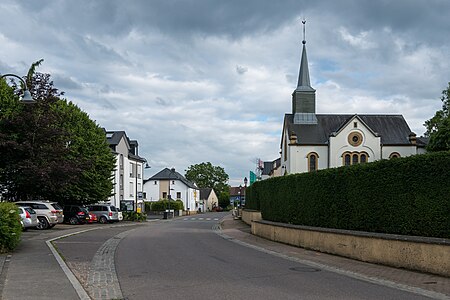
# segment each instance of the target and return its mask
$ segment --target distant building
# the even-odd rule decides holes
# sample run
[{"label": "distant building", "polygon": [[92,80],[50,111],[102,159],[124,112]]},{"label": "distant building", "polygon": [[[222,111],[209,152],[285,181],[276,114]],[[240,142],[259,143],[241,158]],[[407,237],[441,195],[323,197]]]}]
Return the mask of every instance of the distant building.
[{"label": "distant building", "polygon": [[[412,132],[402,115],[388,114],[316,114],[316,90],[311,88],[306,50],[306,42],[304,39],[297,87],[292,94],[292,113],[285,115],[281,139],[280,166],[279,175],[315,171],[321,169],[351,165],[398,157],[402,157],[424,153],[427,140],[423,138],[417,138],[416,134]],[[276,165],[266,164],[263,171],[265,177],[275,176]]]},{"label": "distant building", "polygon": [[242,186],[237,186],[239,187],[230,187],[229,192],[230,198],[230,205],[235,206],[235,204],[245,205],[245,195],[246,187]]},{"label": "distant building", "polygon": [[199,210],[200,196],[200,190],[195,184],[188,180],[174,169],[165,168],[148,179],[144,180],[144,185],[145,201],[157,201],[164,199],[181,200],[183,203],[185,211],[194,212]]},{"label": "distant building", "polygon": [[130,140],[124,131],[105,131],[107,141],[112,151],[116,158],[116,166],[112,178],[114,186],[109,200],[111,204],[125,211],[128,210],[135,210],[135,204],[139,202],[140,209],[143,209],[143,196],[143,171],[146,160],[138,155],[138,142],[135,140]]},{"label": "distant building", "polygon": [[219,201],[214,189],[210,188],[201,188],[200,191],[200,202],[199,206],[200,206],[202,212],[208,211],[212,211],[213,207],[215,206],[219,206]]}]

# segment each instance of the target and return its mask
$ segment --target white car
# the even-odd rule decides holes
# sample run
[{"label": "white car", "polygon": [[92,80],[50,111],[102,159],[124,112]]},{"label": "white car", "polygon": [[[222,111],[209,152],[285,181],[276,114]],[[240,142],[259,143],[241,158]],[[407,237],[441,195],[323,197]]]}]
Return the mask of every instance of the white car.
[{"label": "white car", "polygon": [[21,222],[24,230],[28,229],[29,228],[36,228],[39,224],[39,223],[36,212],[30,207],[24,206],[26,207],[18,207],[18,211],[21,218]]},{"label": "white car", "polygon": [[123,216],[122,211],[118,210],[118,217],[119,221],[122,221],[123,220]]}]

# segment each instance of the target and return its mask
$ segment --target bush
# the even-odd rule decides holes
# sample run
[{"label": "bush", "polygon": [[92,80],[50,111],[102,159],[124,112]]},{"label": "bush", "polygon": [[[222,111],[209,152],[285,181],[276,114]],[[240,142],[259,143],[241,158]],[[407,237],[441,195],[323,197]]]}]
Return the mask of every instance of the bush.
[{"label": "bush", "polygon": [[130,212],[123,212],[123,220],[128,221],[134,221],[141,222],[146,221],[147,217],[148,216],[144,213],[139,213],[132,211],[128,211]]},{"label": "bush", "polygon": [[[149,202],[151,203],[150,208],[149,210],[154,211],[164,211],[167,209],[169,209],[169,201],[167,200],[161,200],[154,202]],[[170,203],[170,209],[177,210],[184,210],[184,206],[182,201],[180,200],[171,200]],[[146,208],[147,210],[147,206],[146,204]]]},{"label": "bush", "polygon": [[22,231],[22,226],[20,222],[20,217],[18,213],[17,206],[13,203],[4,202],[0,202],[0,253],[8,252],[14,250],[19,244]]},{"label": "bush", "polygon": [[305,173],[273,178],[263,181],[257,182],[247,189],[246,208],[261,210],[263,219],[271,221],[311,226],[410,235],[450,238],[450,151],[421,155],[338,168],[327,169],[312,173]]}]

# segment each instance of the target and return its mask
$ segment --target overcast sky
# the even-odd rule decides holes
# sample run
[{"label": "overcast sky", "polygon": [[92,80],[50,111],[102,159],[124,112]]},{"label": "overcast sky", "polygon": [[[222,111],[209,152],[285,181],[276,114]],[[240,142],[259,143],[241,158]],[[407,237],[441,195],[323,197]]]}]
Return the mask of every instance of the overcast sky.
[{"label": "overcast sky", "polygon": [[182,175],[190,165],[208,161],[223,167],[230,177],[230,184],[237,185],[256,167],[256,157],[268,161],[279,157],[281,132],[284,113],[291,113],[291,94],[296,87],[300,61],[302,36],[301,19],[306,18],[306,38],[311,82],[316,91],[317,113],[403,114],[411,129],[419,135],[424,133],[423,123],[441,108],[440,96],[450,79],[450,0],[341,1],[259,0],[226,0],[96,1],[92,0],[34,1],[0,0],[0,73],[25,74],[32,63],[42,58],[45,62],[37,71],[51,74],[56,88],[65,92],[65,97],[76,104],[101,126],[109,130],[125,130],[129,138],[138,140],[140,155],[146,158],[152,167],[146,178],[166,167],[175,167]]}]

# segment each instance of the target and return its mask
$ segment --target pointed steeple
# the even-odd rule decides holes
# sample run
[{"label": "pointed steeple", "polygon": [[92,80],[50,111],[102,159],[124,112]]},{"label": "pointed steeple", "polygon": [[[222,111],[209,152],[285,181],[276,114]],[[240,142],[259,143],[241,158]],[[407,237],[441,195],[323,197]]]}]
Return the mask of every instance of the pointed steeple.
[{"label": "pointed steeple", "polygon": [[317,119],[315,115],[315,89],[311,88],[309,73],[307,56],[306,51],[305,26],[306,21],[303,19],[303,38],[302,45],[303,43],[299,75],[297,88],[294,91],[292,95],[292,108],[294,116],[294,124],[317,124]]}]

